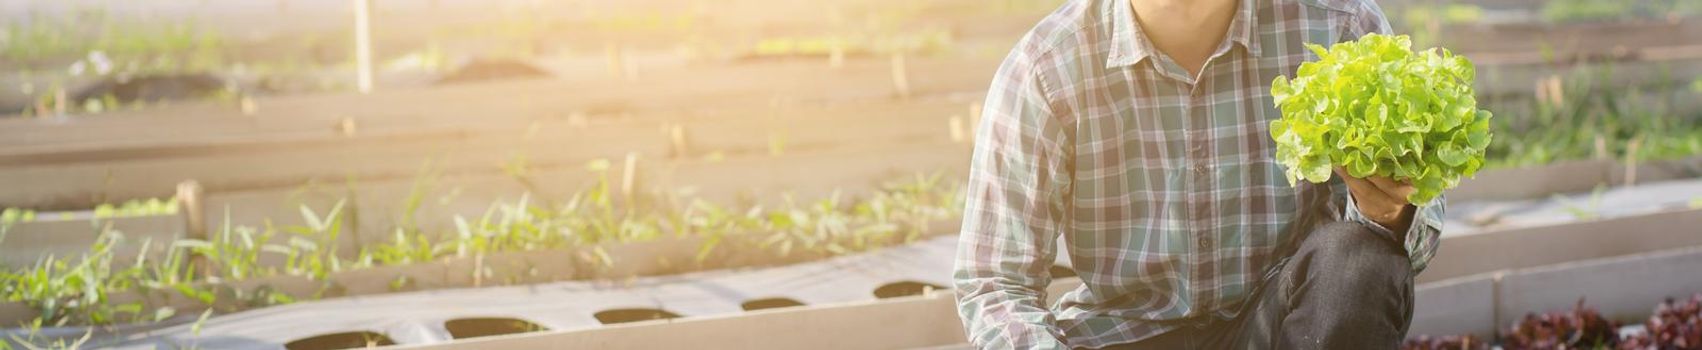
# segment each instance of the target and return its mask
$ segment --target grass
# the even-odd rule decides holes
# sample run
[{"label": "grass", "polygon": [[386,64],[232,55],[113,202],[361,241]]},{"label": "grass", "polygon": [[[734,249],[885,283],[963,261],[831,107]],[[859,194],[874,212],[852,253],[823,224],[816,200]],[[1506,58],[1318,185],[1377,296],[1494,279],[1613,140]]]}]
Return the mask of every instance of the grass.
[{"label": "grass", "polygon": [[[31,97],[31,107],[22,111],[26,115],[44,115],[62,108],[67,112],[98,113],[116,110],[145,108],[146,102],[120,102],[111,96],[96,97],[75,101],[56,101],[66,93],[67,79],[74,77],[118,77],[189,72],[212,72],[230,67],[230,54],[227,39],[215,31],[204,29],[190,21],[164,22],[117,18],[99,9],[79,9],[66,14],[33,13],[25,20],[0,24],[0,61],[24,77],[47,76],[52,78],[38,86],[29,82],[18,88]],[[233,101],[235,96],[210,96]]]},{"label": "grass", "polygon": [[141,302],[114,303],[110,298],[113,292],[132,289],[148,270],[132,268],[115,268],[113,249],[122,239],[122,235],[114,233],[101,236],[87,254],[76,260],[47,257],[32,267],[0,274],[0,294],[11,300],[35,301],[30,305],[40,314],[41,324],[62,325],[70,323],[81,324],[109,324],[124,320],[135,320],[143,311]]},{"label": "grass", "polygon": [[225,38],[215,32],[201,29],[191,22],[164,23],[117,19],[101,10],[84,9],[65,16],[34,14],[28,20],[0,24],[0,58],[22,67],[59,69],[59,66],[48,67],[44,65],[87,56],[93,51],[109,55],[118,68],[141,69],[195,69],[204,70],[222,67],[224,60]]},{"label": "grass", "polygon": [[1494,120],[1497,139],[1491,143],[1487,156],[1491,167],[1515,167],[1539,165],[1564,160],[1589,159],[1615,159],[1631,161],[1678,158],[1702,154],[1702,111],[1678,109],[1684,100],[1702,98],[1702,90],[1687,91],[1681,81],[1648,89],[1619,87],[1604,83],[1613,71],[1604,70],[1591,74],[1566,76],[1559,94],[1535,100],[1486,101],[1487,108],[1499,114]]},{"label": "grass", "polygon": [[1403,12],[1402,17],[1408,24],[1417,25],[1437,21],[1443,24],[1453,25],[1474,23],[1480,21],[1483,15],[1483,10],[1480,6],[1468,4],[1425,4],[1419,3],[1407,5]]},{"label": "grass", "polygon": [[1689,17],[1702,14],[1702,5],[1693,0],[1551,0],[1542,4],[1541,13],[1545,20],[1556,23],[1624,20],[1645,18],[1664,19],[1670,16]]},{"label": "grass", "polygon": [[[787,200],[775,207],[713,203],[696,197],[688,190],[653,190],[646,193],[625,194],[609,180],[606,161],[603,166],[591,169],[604,175],[590,187],[557,204],[543,204],[526,194],[513,202],[496,203],[477,218],[454,217],[455,229],[449,232],[430,232],[406,222],[396,225],[387,241],[363,246],[349,258],[339,243],[353,211],[342,201],[323,211],[301,206],[302,225],[232,226],[229,219],[206,240],[180,240],[162,245],[163,254],[138,254],[134,261],[117,261],[118,248],[126,245],[121,232],[108,232],[81,257],[45,257],[33,266],[0,272],[0,295],[8,302],[23,302],[39,312],[35,324],[53,326],[113,324],[156,321],[173,316],[177,311],[167,308],[149,309],[140,301],[114,301],[116,295],[164,290],[225,311],[295,302],[297,297],[270,290],[236,290],[227,282],[277,276],[297,276],[322,281],[337,271],[414,264],[453,258],[478,258],[497,253],[559,249],[693,237],[704,237],[695,258],[702,262],[731,240],[744,240],[781,256],[798,253],[847,254],[905,242],[921,237],[930,223],[956,216],[962,203],[957,184],[936,175],[920,175],[887,184],[867,197],[849,198],[837,194],[812,201]],[[514,281],[478,269],[475,281]],[[592,248],[603,266],[616,261],[599,248]],[[140,251],[150,252],[155,243],[143,241]],[[416,194],[407,199],[415,203],[425,196]]]},{"label": "grass", "polygon": [[[104,203],[97,205],[90,213],[90,217],[94,219],[103,219],[168,215],[176,215],[179,209],[177,198],[155,198],[131,200],[118,204]],[[21,208],[5,208],[0,210],[0,227],[9,227],[19,223],[32,222],[42,218],[53,219],[61,219],[75,217],[73,212],[41,213],[34,210]]]}]

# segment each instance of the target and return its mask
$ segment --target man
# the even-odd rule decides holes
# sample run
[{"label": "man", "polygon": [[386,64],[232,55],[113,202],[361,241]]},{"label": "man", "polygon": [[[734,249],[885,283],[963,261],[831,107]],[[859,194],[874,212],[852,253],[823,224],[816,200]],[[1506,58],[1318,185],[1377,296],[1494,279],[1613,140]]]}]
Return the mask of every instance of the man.
[{"label": "man", "polygon": [[[1290,185],[1275,157],[1267,124],[1280,116],[1268,93],[1271,80],[1280,75],[1292,76],[1302,62],[1316,58],[1303,43],[1327,45],[1390,29],[1373,0],[1073,0],[1046,18],[1019,42],[997,73],[986,102],[973,159],[955,278],[959,309],[972,343],[983,348],[1088,348],[1155,349],[1217,348],[1392,349],[1403,339],[1412,315],[1412,281],[1437,248],[1443,200],[1413,207],[1403,199],[1414,189],[1387,178],[1350,178],[1340,171],[1328,183]],[[1083,282],[1047,308],[1050,266],[1063,250]]]}]

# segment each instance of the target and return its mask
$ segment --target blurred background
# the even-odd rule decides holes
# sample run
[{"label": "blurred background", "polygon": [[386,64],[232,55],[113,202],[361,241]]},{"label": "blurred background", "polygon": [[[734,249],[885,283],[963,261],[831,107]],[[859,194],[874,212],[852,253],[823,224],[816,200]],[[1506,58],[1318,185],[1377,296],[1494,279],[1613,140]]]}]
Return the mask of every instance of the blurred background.
[{"label": "blurred background", "polygon": [[[974,126],[993,71],[1020,36],[1064,0],[0,0],[0,297],[0,348],[330,349],[375,346],[445,349],[518,348],[950,348],[965,342],[947,289]],[[1452,191],[1443,247],[1421,282],[1411,348],[1541,348],[1539,341],[1645,348],[1699,348],[1702,283],[1702,110],[1702,0],[1378,0],[1398,33],[1465,55],[1478,64],[1477,101],[1496,115],[1488,170]],[[1052,295],[1080,284],[1060,258]]]}]

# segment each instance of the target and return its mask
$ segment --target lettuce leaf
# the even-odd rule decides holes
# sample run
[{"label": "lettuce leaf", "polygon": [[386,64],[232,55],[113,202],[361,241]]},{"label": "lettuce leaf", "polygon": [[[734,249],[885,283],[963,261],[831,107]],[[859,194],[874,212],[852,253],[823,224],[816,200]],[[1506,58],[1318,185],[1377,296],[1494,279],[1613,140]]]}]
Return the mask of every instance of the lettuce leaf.
[{"label": "lettuce leaf", "polygon": [[1423,204],[1440,195],[1443,190],[1455,187],[1461,178],[1474,176],[1484,163],[1485,150],[1493,138],[1489,128],[1492,113],[1477,108],[1472,86],[1476,71],[1470,60],[1439,48],[1414,53],[1409,37],[1369,34],[1354,41],[1339,43],[1327,49],[1319,45],[1306,44],[1321,60],[1301,64],[1295,78],[1279,76],[1271,84],[1271,96],[1283,115],[1268,128],[1277,146],[1276,158],[1285,168],[1291,186],[1302,180],[1318,183],[1327,181],[1337,166],[1353,177],[1384,176],[1413,184],[1417,191],[1406,199],[1412,204]]}]

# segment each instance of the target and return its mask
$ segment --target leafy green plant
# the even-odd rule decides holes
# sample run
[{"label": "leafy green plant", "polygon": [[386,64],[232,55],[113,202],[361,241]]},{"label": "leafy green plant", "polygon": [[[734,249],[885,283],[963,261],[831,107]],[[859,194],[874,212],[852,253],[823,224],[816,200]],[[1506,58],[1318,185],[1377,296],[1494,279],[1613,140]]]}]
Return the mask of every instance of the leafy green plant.
[{"label": "leafy green plant", "polygon": [[1612,158],[1633,161],[1687,157],[1702,154],[1702,111],[1683,107],[1692,96],[1682,90],[1684,81],[1656,82],[1652,91],[1641,87],[1624,87],[1613,82],[1614,66],[1604,66],[1557,77],[1561,90],[1545,101],[1521,99],[1486,101],[1491,108],[1515,118],[1493,118],[1492,123],[1498,139],[1486,151],[1490,167],[1513,167],[1541,165],[1563,160]]},{"label": "leafy green plant", "polygon": [[[426,195],[418,188],[406,200],[404,220],[391,230],[391,238],[360,247],[351,260],[337,252],[352,206],[341,200],[323,212],[301,205],[301,225],[248,227],[232,225],[228,211],[221,226],[203,240],[181,240],[165,244],[162,255],[140,254],[130,266],[115,266],[111,251],[120,241],[116,234],[100,241],[81,259],[47,258],[31,269],[0,271],[0,294],[7,302],[23,302],[39,309],[45,323],[57,325],[94,325],[164,319],[177,313],[171,308],[148,310],[140,303],[115,303],[110,296],[130,292],[167,291],[216,308],[221,312],[295,302],[297,297],[268,289],[240,290],[228,282],[277,276],[296,276],[325,281],[332,273],[352,269],[430,262],[448,258],[481,259],[495,253],[588,247],[596,263],[606,266],[616,263],[601,246],[610,243],[644,242],[671,237],[704,237],[696,259],[701,261],[729,241],[751,242],[777,253],[843,254],[912,241],[928,230],[927,224],[956,216],[963,200],[957,184],[937,175],[921,175],[887,184],[861,198],[835,195],[813,202],[788,201],[771,209],[755,204],[724,205],[696,198],[690,189],[653,190],[627,194],[611,183],[606,160],[589,167],[600,176],[582,191],[557,204],[542,203],[528,194],[512,202],[495,202],[481,217],[454,217],[455,229],[448,232],[426,232],[410,221]],[[514,276],[495,276],[487,269],[478,269],[474,280],[502,284],[522,282]],[[411,281],[400,278],[388,282],[392,290],[406,290]],[[143,241],[141,251],[150,253],[153,242]]]},{"label": "leafy green plant", "polygon": [[1550,0],[1542,3],[1541,13],[1544,19],[1558,23],[1620,20],[1644,18],[1652,18],[1661,19],[1670,16],[1693,16],[1702,13],[1702,6],[1692,0]]},{"label": "leafy green plant", "polygon": [[1631,15],[1634,8],[1630,1],[1616,0],[1607,1],[1599,0],[1552,0],[1545,3],[1541,10],[1545,19],[1555,22],[1584,21],[1614,19]]},{"label": "leafy green plant", "polygon": [[174,197],[169,199],[151,198],[144,200],[130,200],[117,205],[103,203],[97,206],[93,212],[95,218],[135,217],[142,216],[174,215],[178,213],[178,200]]},{"label": "leafy green plant", "polygon": [[115,61],[139,69],[152,69],[160,66],[210,68],[221,63],[226,40],[219,34],[186,22],[165,24],[116,18],[101,10],[79,10],[62,14],[32,13],[29,20],[9,22],[0,27],[0,56],[15,62],[32,63],[70,56],[80,56],[96,50],[112,55]]},{"label": "leafy green plant", "polygon": [[12,208],[7,208],[0,212],[0,225],[10,225],[22,222],[27,222],[34,221],[37,215],[35,211],[26,209]]},{"label": "leafy green plant", "polygon": [[108,324],[126,317],[132,318],[142,313],[142,304],[138,302],[115,303],[110,299],[111,291],[128,290],[134,285],[142,270],[114,266],[114,248],[122,241],[122,234],[106,234],[101,237],[79,261],[73,262],[49,257],[22,271],[9,271],[0,273],[0,295],[4,295],[6,300],[23,300],[35,309],[43,323],[56,326],[68,324]]},{"label": "leafy green plant", "polygon": [[1602,197],[1607,189],[1606,185],[1598,185],[1593,190],[1585,203],[1579,203],[1559,194],[1550,195],[1552,199],[1559,202],[1565,211],[1572,215],[1575,219],[1582,220],[1592,220],[1600,218],[1600,213]]},{"label": "leafy green plant", "polygon": [[1314,44],[1306,45],[1322,59],[1301,64],[1295,79],[1279,76],[1272,83],[1271,93],[1283,116],[1270,124],[1270,131],[1277,144],[1276,159],[1286,166],[1290,184],[1302,179],[1313,182],[1326,182],[1338,166],[1354,177],[1385,176],[1412,184],[1418,191],[1406,199],[1413,203],[1424,203],[1457,184],[1461,176],[1471,176],[1483,165],[1485,148],[1490,144],[1490,112],[1478,109],[1471,85],[1476,73],[1470,61],[1445,50],[1412,51],[1409,37],[1371,34],[1352,42],[1339,43],[1328,49]]},{"label": "leafy green plant", "polygon": [[1433,21],[1437,21],[1443,24],[1458,24],[1473,23],[1481,20],[1483,11],[1480,6],[1468,4],[1432,4],[1416,3],[1408,5],[1404,12],[1404,20],[1410,25],[1421,24]]}]

